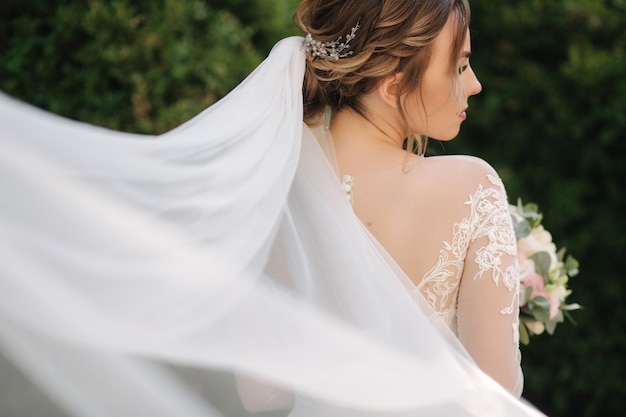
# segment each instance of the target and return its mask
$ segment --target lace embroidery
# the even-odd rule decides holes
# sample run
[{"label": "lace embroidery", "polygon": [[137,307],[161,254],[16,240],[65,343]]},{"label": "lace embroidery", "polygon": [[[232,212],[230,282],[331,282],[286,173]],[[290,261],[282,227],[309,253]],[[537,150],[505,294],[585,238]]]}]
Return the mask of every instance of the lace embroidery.
[{"label": "lace embroidery", "polygon": [[[437,263],[426,273],[416,288],[422,293],[432,306],[447,323],[452,326],[455,320],[456,306],[456,297],[468,248],[470,244],[483,237],[488,237],[488,244],[477,251],[475,261],[479,270],[473,278],[480,279],[487,273],[491,275],[495,285],[504,285],[511,294],[511,303],[499,312],[508,315],[513,314],[517,315],[517,299],[518,273],[516,240],[508,211],[508,204],[502,181],[496,176],[488,175],[488,180],[494,187],[484,187],[480,185],[475,193],[464,203],[470,206],[470,216],[453,225],[453,237],[451,242],[444,241]],[[516,261],[503,270],[501,257],[505,255],[513,256]],[[516,317],[514,325],[514,339],[517,344],[518,333]]]},{"label": "lace embroidery", "polygon": [[[470,216],[453,225],[453,237],[451,242],[443,241],[443,247],[440,251],[437,263],[427,272],[415,289],[420,291],[440,317],[456,332],[456,298],[468,248],[474,242],[483,237],[488,237],[489,243],[477,251],[475,261],[478,265],[480,271],[472,278],[481,279],[484,273],[491,272],[495,286],[501,283],[511,292],[511,303],[499,312],[506,315],[516,314],[512,326],[514,344],[519,346],[519,318],[517,312],[519,277],[516,240],[508,208],[508,202],[501,179],[497,176],[487,175],[488,180],[494,187],[483,188],[482,183],[465,204],[470,206]],[[342,186],[349,202],[353,205],[353,177],[345,174],[342,178]],[[501,267],[501,258],[504,254],[514,256],[514,262],[503,271]],[[518,350],[518,363],[521,358]]]},{"label": "lace embroidery", "polygon": [[353,205],[353,177],[347,174],[342,177],[342,186],[344,191],[346,195],[346,197],[350,204]]}]

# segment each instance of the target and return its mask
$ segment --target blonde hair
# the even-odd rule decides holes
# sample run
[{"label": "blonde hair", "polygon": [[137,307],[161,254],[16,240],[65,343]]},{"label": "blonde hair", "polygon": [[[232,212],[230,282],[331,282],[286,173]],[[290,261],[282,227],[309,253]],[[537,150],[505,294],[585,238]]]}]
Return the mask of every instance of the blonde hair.
[{"label": "blonde hair", "polygon": [[470,9],[466,0],[302,0],[295,13],[294,21],[303,33],[310,34],[316,41],[331,42],[347,35],[358,22],[359,28],[354,39],[349,42],[352,55],[338,59],[315,59],[311,55],[308,60],[303,85],[304,119],[308,124],[316,121],[323,110],[328,107],[334,112],[349,107],[362,116],[368,118],[360,97],[375,89],[379,80],[393,74],[404,73],[397,96],[397,104],[406,125],[407,149],[421,154],[425,151],[426,137],[409,131],[405,112],[401,97],[407,93],[420,90],[420,81],[430,60],[434,40],[444,27],[454,12],[456,17],[452,50],[456,52],[450,58],[449,70],[451,81],[456,83],[458,79],[457,65],[470,21]]}]

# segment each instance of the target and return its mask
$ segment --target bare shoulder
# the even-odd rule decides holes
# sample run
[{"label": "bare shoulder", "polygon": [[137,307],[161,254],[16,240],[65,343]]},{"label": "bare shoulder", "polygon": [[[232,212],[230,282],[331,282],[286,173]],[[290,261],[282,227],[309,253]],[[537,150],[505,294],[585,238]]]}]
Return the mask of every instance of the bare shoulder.
[{"label": "bare shoulder", "polygon": [[426,157],[422,159],[423,170],[432,175],[437,175],[441,181],[453,181],[456,183],[460,182],[469,185],[467,186],[475,185],[484,181],[490,177],[499,177],[494,168],[486,161],[478,157],[462,155],[450,155],[448,156],[442,156]]},{"label": "bare shoulder", "polygon": [[401,173],[397,170],[394,175],[379,183],[366,201],[360,203],[358,215],[413,281],[417,284],[439,258],[443,242],[452,242],[456,226],[471,218],[472,201],[476,201],[477,196],[486,195],[503,196],[501,181],[494,168],[489,164],[480,158],[464,156],[419,157],[415,156]]},{"label": "bare shoulder", "polygon": [[442,215],[446,212],[455,218],[466,214],[468,198],[483,190],[490,188],[498,190],[498,193],[506,194],[501,180],[495,169],[488,163],[482,159],[470,156],[455,155],[448,156],[424,157],[417,161],[407,173],[408,181],[405,185],[409,190],[408,195],[410,200],[409,204],[417,211],[425,210],[434,215]]},{"label": "bare shoulder", "polygon": [[422,157],[411,166],[408,172],[412,186],[424,190],[437,191],[451,197],[450,193],[460,193],[466,197],[468,193],[474,192],[481,185],[495,187],[502,187],[500,177],[492,166],[484,160],[477,157],[460,155]]},{"label": "bare shoulder", "polygon": [[483,190],[496,189],[499,195],[503,195],[502,183],[494,168],[482,159],[468,156],[448,156],[422,157],[414,156],[402,169],[396,168],[357,177],[355,181],[354,207],[357,214],[383,244],[389,246],[396,241],[412,242],[416,236],[432,236],[437,241],[442,241],[437,236],[447,239],[452,225],[467,217],[469,208],[467,202]]}]

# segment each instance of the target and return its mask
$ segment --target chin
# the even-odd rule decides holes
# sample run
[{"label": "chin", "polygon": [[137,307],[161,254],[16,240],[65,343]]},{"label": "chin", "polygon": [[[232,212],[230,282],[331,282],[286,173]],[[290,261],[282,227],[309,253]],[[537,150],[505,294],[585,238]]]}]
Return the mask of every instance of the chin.
[{"label": "chin", "polygon": [[457,129],[456,132],[452,132],[448,134],[443,134],[434,136],[430,136],[432,139],[440,141],[450,141],[454,139],[459,135],[460,129]]}]

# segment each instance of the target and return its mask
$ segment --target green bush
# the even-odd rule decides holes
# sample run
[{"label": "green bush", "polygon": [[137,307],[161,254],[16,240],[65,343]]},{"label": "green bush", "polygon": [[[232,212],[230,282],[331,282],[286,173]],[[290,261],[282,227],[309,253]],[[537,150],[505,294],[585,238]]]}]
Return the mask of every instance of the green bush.
[{"label": "green bush", "polygon": [[626,174],[626,165],[622,160],[626,152],[626,10],[624,1],[574,0],[514,1],[472,0],[473,67],[484,85],[483,93],[470,100],[469,118],[460,137],[445,146],[445,152],[477,154],[494,164],[504,179],[511,201],[520,198],[538,203],[544,214],[544,223],[559,246],[566,246],[581,262],[581,274],[569,281],[574,294],[569,298],[584,305],[586,309],[573,313],[579,325],[562,324],[554,336],[541,335],[523,349],[523,366],[526,377],[525,395],[551,416],[576,416],[621,415],[626,407],[626,360],[623,355],[626,338],[623,328],[626,318],[623,275],[626,270],[626,232],[621,217],[626,211],[626,195],[623,184]]},{"label": "green bush", "polygon": [[0,88],[8,93],[60,114],[111,128],[146,133],[163,132],[183,122],[225,94],[251,71],[261,58],[251,41],[253,31],[245,27],[231,11],[212,6],[209,2],[168,0],[153,1],[107,0],[92,0],[85,2],[68,1],[50,2],[45,1],[15,2],[0,6],[4,22],[0,34]]}]

